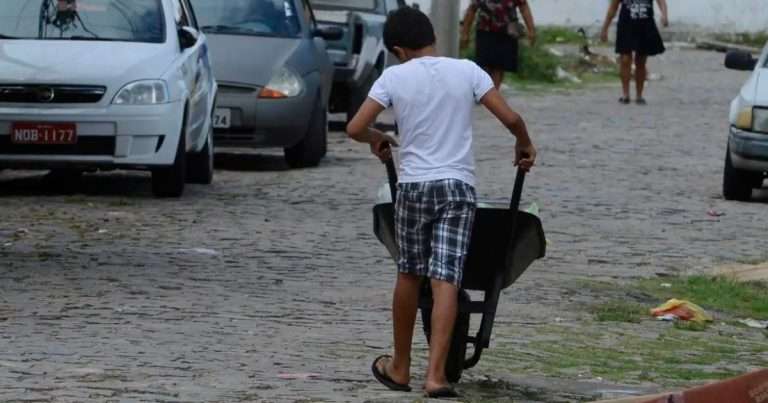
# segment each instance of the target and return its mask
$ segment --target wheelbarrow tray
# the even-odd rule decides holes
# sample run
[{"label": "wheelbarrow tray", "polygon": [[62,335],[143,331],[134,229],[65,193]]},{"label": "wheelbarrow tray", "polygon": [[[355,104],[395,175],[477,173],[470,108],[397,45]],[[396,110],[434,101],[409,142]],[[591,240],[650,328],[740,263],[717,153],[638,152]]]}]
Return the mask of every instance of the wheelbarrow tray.
[{"label": "wheelbarrow tray", "polygon": [[[487,291],[494,287],[496,281],[500,281],[501,289],[505,289],[512,285],[534,261],[545,256],[546,248],[546,240],[540,219],[534,215],[526,212],[518,211],[515,223],[513,219],[512,210],[505,208],[478,207],[470,243],[470,248],[464,271],[462,289]],[[384,203],[374,206],[374,232],[379,240],[388,250],[395,262],[399,254],[396,240],[394,218],[394,207],[392,203]]]}]

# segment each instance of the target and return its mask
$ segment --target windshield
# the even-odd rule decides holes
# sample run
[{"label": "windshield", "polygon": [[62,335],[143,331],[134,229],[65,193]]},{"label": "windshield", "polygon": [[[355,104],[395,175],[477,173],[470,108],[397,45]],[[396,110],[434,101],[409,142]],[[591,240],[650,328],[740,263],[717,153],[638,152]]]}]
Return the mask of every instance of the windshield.
[{"label": "windshield", "polygon": [[204,31],[210,33],[241,35],[273,36],[282,37],[297,37],[301,31],[298,18],[292,0],[191,0],[201,26]]},{"label": "windshield", "polygon": [[160,0],[0,0],[0,39],[90,40],[142,42],[161,43],[165,41],[165,32],[164,19]]},{"label": "windshield", "polygon": [[367,10],[375,10],[377,7],[377,0],[312,0],[311,2],[314,7],[326,9],[344,9]]}]

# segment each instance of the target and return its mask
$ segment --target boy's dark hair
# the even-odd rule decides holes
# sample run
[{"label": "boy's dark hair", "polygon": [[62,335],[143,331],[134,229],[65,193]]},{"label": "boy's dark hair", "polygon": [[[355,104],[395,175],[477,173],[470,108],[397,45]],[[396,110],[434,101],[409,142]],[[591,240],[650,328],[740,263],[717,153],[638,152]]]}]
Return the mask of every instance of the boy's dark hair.
[{"label": "boy's dark hair", "polygon": [[403,7],[389,14],[384,27],[384,43],[389,52],[394,53],[394,47],[398,47],[413,50],[419,50],[435,44],[436,38],[433,26],[429,18],[424,13],[417,9],[412,7]]}]

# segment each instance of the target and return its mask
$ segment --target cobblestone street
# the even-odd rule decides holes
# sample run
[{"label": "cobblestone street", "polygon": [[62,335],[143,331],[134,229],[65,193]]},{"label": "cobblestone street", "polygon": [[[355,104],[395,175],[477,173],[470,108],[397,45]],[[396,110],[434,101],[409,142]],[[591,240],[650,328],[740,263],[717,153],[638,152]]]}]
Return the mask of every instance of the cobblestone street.
[{"label": "cobblestone street", "polygon": [[[38,172],[0,172],[0,402],[227,402],[360,401],[421,396],[388,393],[370,375],[371,360],[390,349],[389,306],[396,268],[373,235],[371,211],[379,186],[386,181],[384,168],[362,147],[332,132],[328,157],[318,169],[288,170],[278,154],[221,154],[213,187],[190,186],[181,200],[154,200],[148,175],[137,173],[98,173],[67,184],[55,183]],[[539,165],[527,182],[524,205],[537,202],[550,244],[547,258],[534,264],[502,297],[495,342],[515,341],[516,329],[567,317],[573,298],[562,291],[581,278],[616,280],[659,274],[705,273],[719,263],[765,258],[768,191],[763,190],[753,203],[727,203],[720,195],[728,125],[728,105],[748,75],[724,70],[722,54],[675,49],[651,62],[650,69],[664,78],[650,84],[647,107],[618,105],[618,85],[558,93],[508,92],[512,105],[524,115],[541,153]],[[505,202],[513,183],[512,138],[485,111],[477,110],[475,131],[480,195],[486,200]],[[468,372],[459,389],[475,390],[488,379],[525,378],[525,373],[512,374],[483,361]],[[422,383],[424,338],[418,329],[414,387]],[[490,400],[510,392],[489,388],[482,393]],[[726,214],[717,218],[706,215],[713,208]],[[494,356],[493,344],[485,355]]]}]

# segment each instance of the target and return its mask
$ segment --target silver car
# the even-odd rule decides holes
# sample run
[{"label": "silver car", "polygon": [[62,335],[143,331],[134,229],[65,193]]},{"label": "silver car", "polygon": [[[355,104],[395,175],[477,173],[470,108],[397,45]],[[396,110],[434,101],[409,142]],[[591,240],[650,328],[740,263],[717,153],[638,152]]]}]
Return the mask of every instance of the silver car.
[{"label": "silver car", "polygon": [[207,33],[214,71],[219,85],[217,108],[214,114],[215,137],[217,146],[284,147],[286,160],[291,167],[316,166],[327,152],[328,106],[334,70],[326,50],[326,40],[338,39],[343,34],[339,28],[318,29],[308,0],[191,0],[203,31]]}]

